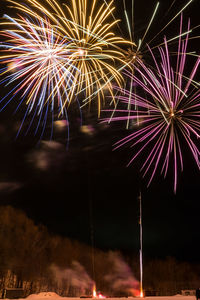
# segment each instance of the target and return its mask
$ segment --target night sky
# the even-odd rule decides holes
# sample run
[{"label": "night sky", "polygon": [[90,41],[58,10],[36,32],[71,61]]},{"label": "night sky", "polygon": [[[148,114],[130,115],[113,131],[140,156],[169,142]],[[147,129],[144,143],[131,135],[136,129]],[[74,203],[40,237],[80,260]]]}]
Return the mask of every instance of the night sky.
[{"label": "night sky", "polygon": [[[165,180],[157,173],[150,187],[146,188],[148,180],[143,180],[139,172],[140,158],[127,169],[126,165],[131,157],[131,149],[125,147],[112,152],[113,144],[121,137],[126,136],[125,124],[102,125],[97,118],[97,114],[94,105],[89,113],[86,109],[83,113],[83,125],[90,125],[93,130],[91,135],[80,131],[79,120],[75,113],[71,115],[70,137],[68,151],[66,147],[66,134],[57,130],[53,145],[47,141],[38,144],[38,137],[30,133],[26,137],[22,134],[15,140],[16,132],[23,111],[13,116],[14,104],[10,104],[0,115],[0,182],[10,182],[9,186],[0,187],[1,205],[11,205],[25,211],[30,218],[47,226],[50,232],[73,238],[91,245],[91,231],[94,230],[94,243],[96,247],[107,250],[112,249],[122,250],[124,253],[137,254],[139,250],[139,204],[138,197],[140,190],[142,194],[143,215],[144,257],[149,258],[163,258],[167,256],[173,256],[181,260],[200,262],[199,250],[197,246],[200,236],[200,225],[199,220],[200,208],[199,185],[199,171],[190,152],[184,149],[184,173],[179,175],[177,193],[173,194],[173,181],[170,173]],[[136,40],[142,35],[152,14],[156,1],[150,0],[135,0],[135,36]],[[176,1],[171,10],[167,13],[168,8],[173,1],[162,0],[159,11],[151,30],[146,39],[147,42],[165,25],[170,18],[186,1]],[[186,20],[190,15],[192,27],[199,24],[199,14],[200,4],[198,0],[194,1],[184,14]],[[164,32],[171,38],[178,32],[178,20]],[[199,40],[192,41],[192,45],[199,54],[200,45]],[[39,159],[44,157],[49,165],[45,166],[38,166]],[[1,13],[10,11],[5,6],[5,2],[1,1]],[[117,14],[122,15],[122,2],[117,8]],[[123,21],[122,29],[127,37],[127,29]],[[5,90],[1,84],[1,95],[5,95]],[[156,40],[162,40],[164,34],[161,33]],[[196,34],[200,33],[197,29]]]}]

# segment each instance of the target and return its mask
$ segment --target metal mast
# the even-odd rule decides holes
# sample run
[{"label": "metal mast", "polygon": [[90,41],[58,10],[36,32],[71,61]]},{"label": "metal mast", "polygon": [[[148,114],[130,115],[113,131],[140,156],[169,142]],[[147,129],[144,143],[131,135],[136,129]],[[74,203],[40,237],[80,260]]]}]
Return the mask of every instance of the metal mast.
[{"label": "metal mast", "polygon": [[142,245],[143,247],[142,243],[143,239],[142,222],[142,203],[141,192],[140,190],[139,198],[140,214],[139,222],[140,226],[140,249],[139,253],[140,259],[140,297],[143,297],[143,250]]}]

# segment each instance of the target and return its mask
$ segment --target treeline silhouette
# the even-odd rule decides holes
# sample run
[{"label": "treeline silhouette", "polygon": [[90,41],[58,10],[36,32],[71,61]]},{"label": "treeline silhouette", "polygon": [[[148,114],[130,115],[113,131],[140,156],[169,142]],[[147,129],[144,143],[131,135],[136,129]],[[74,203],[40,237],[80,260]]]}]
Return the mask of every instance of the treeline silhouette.
[{"label": "treeline silhouette", "polygon": [[[120,252],[114,251],[109,251],[105,252],[98,249],[93,249],[89,246],[74,240],[50,234],[44,226],[40,225],[35,225],[33,221],[27,217],[25,213],[10,206],[0,206],[0,297],[5,289],[12,288],[23,288],[27,297],[29,294],[47,291],[55,292],[62,296],[73,296],[90,295],[95,281],[98,290],[102,293],[108,296],[113,296],[136,295],[139,287],[139,268],[138,257],[124,257]],[[172,258],[167,258],[163,260],[144,260],[144,286],[145,290],[154,292],[158,295],[173,295],[179,293],[184,289],[195,289],[198,287],[200,278],[200,268],[189,263],[185,262],[179,262]]]}]

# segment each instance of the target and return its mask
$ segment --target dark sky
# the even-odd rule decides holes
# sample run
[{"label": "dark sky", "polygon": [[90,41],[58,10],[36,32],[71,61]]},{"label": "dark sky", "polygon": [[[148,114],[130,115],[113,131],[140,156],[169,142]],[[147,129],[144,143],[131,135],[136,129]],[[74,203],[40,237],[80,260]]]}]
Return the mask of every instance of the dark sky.
[{"label": "dark sky", "polygon": [[[186,152],[184,163],[184,173],[179,176],[178,186],[176,195],[174,195],[171,174],[165,180],[158,175],[154,179],[150,187],[146,188],[147,181],[142,179],[139,173],[139,160],[129,168],[125,168],[131,154],[130,149],[122,149],[112,152],[112,146],[118,139],[126,134],[126,130],[120,125],[104,126],[98,123],[96,110],[84,114],[83,124],[92,126],[95,132],[91,136],[80,132],[77,118],[71,124],[69,149],[66,150],[65,133],[57,134],[55,148],[50,148],[48,144],[37,144],[37,138],[30,134],[26,138],[23,134],[15,141],[16,128],[19,123],[20,113],[14,116],[12,104],[6,110],[0,113],[0,182],[19,182],[19,189],[12,190],[2,189],[0,197],[2,205],[9,204],[22,209],[38,223],[42,223],[48,227],[51,232],[61,234],[91,244],[91,226],[94,230],[94,245],[103,249],[119,249],[131,253],[137,253],[139,248],[139,204],[138,199],[139,191],[142,190],[143,214],[144,249],[144,256],[150,258],[173,256],[180,260],[195,261],[200,262],[199,250],[196,245],[200,237],[200,231],[199,216],[200,212],[199,181],[199,172],[190,153]],[[140,37],[144,31],[152,14],[156,1],[150,0],[135,0],[135,9],[136,38]],[[165,14],[173,1],[161,0],[160,9],[147,41],[165,25],[167,21],[187,1],[177,1],[164,19]],[[196,0],[185,13],[186,17],[191,16],[193,26],[197,25],[200,3]],[[44,171],[36,167],[37,161],[41,157],[48,161],[48,168]],[[174,23],[166,33],[174,37]],[[122,15],[122,2],[118,8],[118,14]],[[5,7],[1,1],[1,10],[6,11]],[[126,37],[125,24],[122,28]],[[196,42],[197,52],[200,44]],[[4,93],[2,85],[0,94]],[[129,9],[131,4],[127,2]],[[159,38],[163,37],[162,33]]]}]

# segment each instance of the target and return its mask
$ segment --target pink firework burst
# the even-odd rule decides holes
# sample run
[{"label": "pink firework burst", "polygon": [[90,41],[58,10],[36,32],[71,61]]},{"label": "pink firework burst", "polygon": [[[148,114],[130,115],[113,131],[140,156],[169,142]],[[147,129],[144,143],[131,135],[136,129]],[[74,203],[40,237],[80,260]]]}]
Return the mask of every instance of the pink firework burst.
[{"label": "pink firework burst", "polygon": [[123,103],[127,103],[131,100],[132,108],[134,104],[136,109],[131,110],[131,116],[127,116],[127,110],[116,110],[117,116],[112,116],[111,121],[127,120],[128,117],[136,124],[131,134],[120,140],[115,145],[115,149],[130,143],[135,151],[128,165],[130,165],[141,153],[145,154],[145,158],[141,169],[143,176],[150,174],[149,185],[158,169],[165,178],[169,170],[169,166],[172,165],[174,177],[174,192],[176,192],[178,171],[183,169],[183,163],[184,159],[183,150],[184,144],[190,150],[199,169],[200,167],[198,141],[200,134],[200,89],[194,79],[198,69],[200,61],[200,57],[197,57],[193,66],[190,70],[189,76],[184,75],[188,72],[186,66],[187,58],[187,45],[188,45],[190,22],[188,22],[188,30],[184,35],[182,32],[182,19],[181,17],[180,34],[176,56],[170,56],[168,42],[164,39],[164,46],[158,48],[159,56],[157,59],[153,51],[149,48],[153,61],[154,66],[148,67],[142,60],[138,59],[137,63],[134,67],[135,71],[134,75],[127,72],[126,73],[134,84],[137,84],[137,89],[134,93],[129,90],[121,90],[121,95],[118,99]]}]

